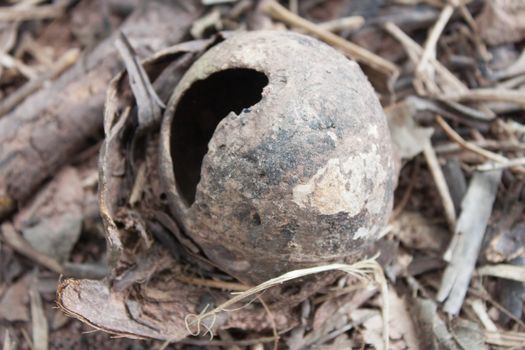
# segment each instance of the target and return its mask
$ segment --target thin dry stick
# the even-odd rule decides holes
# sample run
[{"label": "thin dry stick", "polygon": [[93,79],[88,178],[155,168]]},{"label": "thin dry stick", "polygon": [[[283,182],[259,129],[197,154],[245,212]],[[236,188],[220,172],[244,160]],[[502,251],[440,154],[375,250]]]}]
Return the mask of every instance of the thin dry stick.
[{"label": "thin dry stick", "polygon": [[480,89],[473,89],[466,91],[461,92],[458,94],[448,94],[443,96],[442,98],[457,101],[486,102],[507,102],[520,104],[523,107],[525,107],[525,94],[521,91],[517,90],[501,89],[482,88]]},{"label": "thin dry stick", "polygon": [[41,76],[31,80],[1,101],[0,102],[0,117],[12,109],[28,96],[43,86],[46,81],[53,79],[59,75],[73,64],[78,58],[81,52],[77,49],[71,49],[64,54],[48,71]]},{"label": "thin dry stick", "polygon": [[272,331],[274,338],[275,336],[274,346],[274,350],[278,350],[278,343],[280,338],[278,333],[273,314],[262,298],[261,299],[260,295],[256,297],[262,305],[268,315],[269,318],[272,325]]},{"label": "thin dry stick", "polygon": [[[385,29],[395,38],[403,44],[406,50],[415,53],[419,58],[423,53],[423,48],[416,42],[400,29],[398,26],[391,22],[387,22],[385,25]],[[447,82],[455,92],[465,92],[469,89],[454,75],[444,66],[438,61],[434,58],[430,56],[429,61],[434,67],[436,71],[441,77],[443,79],[447,81]],[[416,62],[414,62],[416,65],[419,60],[416,60],[410,55],[408,56]]]},{"label": "thin dry stick", "polygon": [[[451,128],[448,124],[441,116],[437,116],[436,119],[438,123],[449,137],[452,140],[458,144],[465,149],[475,153],[484,157],[488,159],[493,160],[497,162],[501,162],[505,163],[509,161],[509,159],[503,156],[484,149],[474,144],[463,139],[456,131]],[[525,168],[521,166],[513,166],[511,169],[521,174],[525,174]]]},{"label": "thin dry stick", "polygon": [[453,201],[448,187],[443,173],[435,152],[429,140],[424,146],[423,152],[428,165],[437,188],[442,201],[448,225],[451,232],[454,232],[456,225],[456,213]]},{"label": "thin dry stick", "polygon": [[14,68],[27,78],[30,79],[34,79],[37,75],[34,69],[28,66],[24,63],[18,59],[13,57],[10,55],[0,50],[0,66],[7,68]]},{"label": "thin dry stick", "polygon": [[427,68],[430,58],[436,58],[436,46],[439,39],[446,25],[453,14],[454,8],[452,5],[448,4],[443,9],[438,19],[432,28],[428,37],[424,45],[424,50],[419,63],[417,67],[416,72],[422,72]]},{"label": "thin dry stick", "polygon": [[61,265],[54,259],[37,251],[23,238],[17,233],[15,229],[12,225],[8,223],[4,223],[1,227],[3,235],[3,240],[16,251],[21,254],[27,257],[41,265],[47,268],[60,274],[64,273]]},{"label": "thin dry stick", "polygon": [[333,32],[344,30],[355,30],[360,28],[365,24],[365,19],[361,16],[350,16],[348,17],[338,18],[327,22],[319,23],[318,26],[323,29],[328,31]]},{"label": "thin dry stick", "polygon": [[216,280],[205,279],[189,276],[177,274],[174,278],[179,281],[184,283],[202,287],[206,287],[234,291],[238,291],[242,292],[250,289],[250,286],[245,285],[238,283],[228,282]]},{"label": "thin dry stick", "polygon": [[[190,327],[196,327],[198,333],[202,324],[210,332],[217,315],[222,312],[228,311],[228,308],[252,296],[260,293],[271,287],[282,284],[288,281],[306,276],[324,272],[337,270],[345,272],[360,279],[367,280],[371,279],[380,285],[383,301],[383,335],[386,349],[389,349],[389,334],[388,323],[389,315],[388,292],[386,280],[381,267],[376,260],[377,256],[372,258],[363,260],[351,265],[343,264],[332,264],[309,268],[291,271],[280,276],[269,280],[238,294],[229,300],[210,311],[204,310],[200,315],[192,314],[187,315],[185,320],[188,334],[196,334],[196,332],[190,330]],[[204,320],[212,319],[208,324],[203,324]],[[164,345],[164,348],[172,341],[168,340]]]},{"label": "thin dry stick", "polygon": [[490,303],[497,309],[511,319],[517,323],[521,328],[525,329],[525,323],[520,319],[513,314],[502,305],[496,301],[485,291],[479,291],[472,288],[468,288],[468,293],[473,294],[478,297]]},{"label": "thin dry stick", "polygon": [[399,70],[396,65],[375,54],[328,31],[321,28],[317,25],[291,12],[274,0],[267,0],[261,5],[261,9],[275,19],[279,20],[288,25],[302,29],[317,37],[331,45],[340,49],[346,54],[352,58],[364,64],[369,66],[375,70],[383,73],[395,80],[399,74]]},{"label": "thin dry stick", "polygon": [[476,167],[475,169],[479,171],[489,171],[508,168],[516,166],[525,166],[525,157],[521,157],[523,158],[517,158],[506,161],[508,162],[494,163],[487,163]]},{"label": "thin dry stick", "polygon": [[465,4],[459,4],[459,11],[462,16],[472,31],[474,40],[476,45],[478,49],[478,52],[482,58],[486,61],[490,61],[491,55],[487,49],[483,41],[479,35],[479,30],[477,24]]},{"label": "thin dry stick", "polygon": [[2,7],[0,10],[0,21],[21,21],[30,20],[51,18],[55,18],[60,16],[64,14],[65,10],[65,6],[61,5],[41,5],[43,6],[25,7],[14,6],[8,7]]}]

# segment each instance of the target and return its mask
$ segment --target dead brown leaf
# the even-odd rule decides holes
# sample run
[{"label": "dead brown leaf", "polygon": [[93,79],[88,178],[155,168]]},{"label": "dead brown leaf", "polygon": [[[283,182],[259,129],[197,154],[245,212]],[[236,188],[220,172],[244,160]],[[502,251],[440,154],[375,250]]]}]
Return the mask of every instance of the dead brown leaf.
[{"label": "dead brown leaf", "polygon": [[10,322],[21,321],[25,322],[29,320],[28,303],[29,299],[28,295],[28,291],[31,281],[31,275],[25,275],[14,284],[9,287],[8,288],[0,301],[0,318]]}]

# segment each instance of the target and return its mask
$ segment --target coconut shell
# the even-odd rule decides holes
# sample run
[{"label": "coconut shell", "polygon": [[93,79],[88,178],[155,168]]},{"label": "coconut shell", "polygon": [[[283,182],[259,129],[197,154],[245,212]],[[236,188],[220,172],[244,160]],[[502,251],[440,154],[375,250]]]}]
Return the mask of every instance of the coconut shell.
[{"label": "coconut shell", "polygon": [[171,210],[183,229],[202,249],[209,258],[225,271],[246,283],[257,283],[294,269],[337,261],[351,261],[361,257],[366,243],[377,239],[387,222],[392,206],[395,175],[391,141],[384,113],[371,85],[357,64],[318,40],[297,33],[261,31],[235,35],[209,50],[189,69],[173,93],[164,115],[161,130],[160,171]]}]

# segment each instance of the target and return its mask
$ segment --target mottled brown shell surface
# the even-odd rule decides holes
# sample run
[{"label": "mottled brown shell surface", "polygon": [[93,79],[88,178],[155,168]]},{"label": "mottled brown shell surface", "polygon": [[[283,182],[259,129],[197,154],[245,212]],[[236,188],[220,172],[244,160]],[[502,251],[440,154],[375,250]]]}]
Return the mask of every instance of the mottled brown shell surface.
[{"label": "mottled brown shell surface", "polygon": [[[173,93],[164,116],[161,133],[161,171],[170,206],[180,225],[213,262],[232,275],[247,283],[257,283],[293,269],[337,261],[356,259],[362,253],[364,242],[377,239],[391,212],[395,177],[391,143],[385,116],[372,87],[358,65],[330,47],[313,38],[289,32],[262,31],[238,34],[213,47],[190,68]],[[187,127],[177,122],[181,102],[195,84],[205,81],[218,72],[237,69],[256,71],[268,78],[259,102],[248,108],[221,116],[210,140],[200,168],[200,178],[192,199],[185,195],[175,168],[185,166],[184,154],[173,148],[181,147],[173,137],[192,133],[175,129]],[[224,94],[224,89],[239,93],[234,80],[221,89],[206,90],[207,94]]]}]

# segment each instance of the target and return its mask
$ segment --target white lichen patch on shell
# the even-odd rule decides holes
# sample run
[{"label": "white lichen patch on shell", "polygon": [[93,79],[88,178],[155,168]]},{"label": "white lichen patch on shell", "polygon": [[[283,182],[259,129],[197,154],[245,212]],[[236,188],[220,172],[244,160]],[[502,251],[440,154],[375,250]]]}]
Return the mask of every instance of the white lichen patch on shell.
[{"label": "white lichen patch on shell", "polygon": [[367,238],[369,234],[369,230],[368,229],[364,227],[360,227],[356,232],[353,237],[354,241],[356,239],[363,239]]},{"label": "white lichen patch on shell", "polygon": [[303,208],[311,207],[324,215],[332,215],[343,212],[351,216],[357,215],[365,208],[372,213],[379,213],[383,204],[381,199],[375,197],[376,187],[368,185],[367,180],[379,185],[386,179],[386,173],[381,164],[381,159],[376,145],[371,145],[369,152],[357,154],[344,160],[332,158],[305,183],[297,185],[293,188],[293,202]]}]

